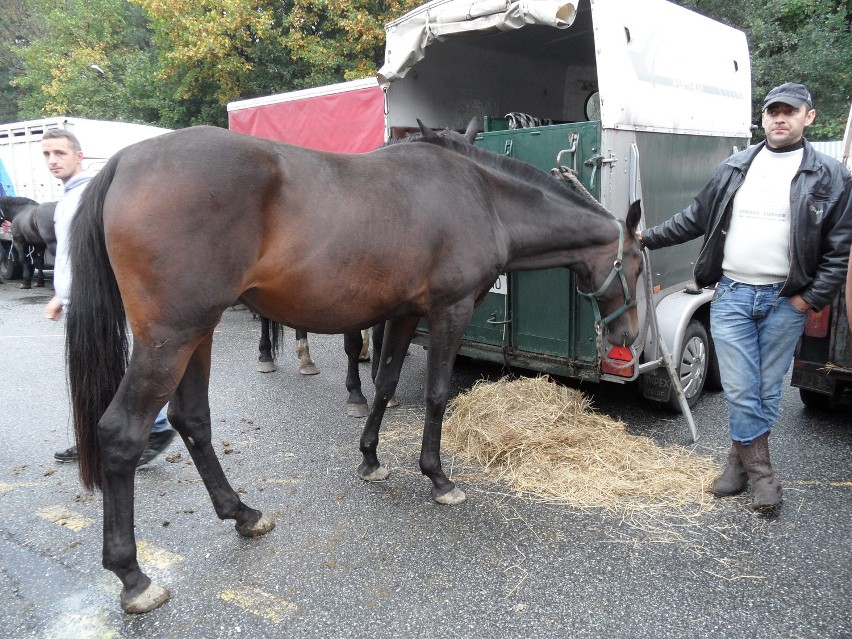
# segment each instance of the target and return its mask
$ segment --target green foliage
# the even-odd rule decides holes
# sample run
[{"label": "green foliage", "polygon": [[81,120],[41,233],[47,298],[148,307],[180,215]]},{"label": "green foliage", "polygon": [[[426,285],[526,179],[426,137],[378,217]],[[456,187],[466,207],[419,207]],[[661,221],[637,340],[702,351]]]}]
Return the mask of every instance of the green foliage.
[{"label": "green foliage", "polygon": [[[759,124],[762,101],[770,88],[789,81],[806,84],[812,94],[818,117],[805,133],[810,140],[833,140],[842,139],[852,97],[852,8],[846,0],[683,0],[681,4],[742,30],[747,34],[752,59],[753,121]],[[759,128],[755,139],[762,139],[762,132]]]}]

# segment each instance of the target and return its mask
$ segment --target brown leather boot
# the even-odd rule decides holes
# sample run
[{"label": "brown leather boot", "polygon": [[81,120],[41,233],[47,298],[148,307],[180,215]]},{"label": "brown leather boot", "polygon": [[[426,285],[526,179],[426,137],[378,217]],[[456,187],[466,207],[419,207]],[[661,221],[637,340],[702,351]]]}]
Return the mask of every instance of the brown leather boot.
[{"label": "brown leather boot", "polygon": [[783,501],[783,490],[772,468],[769,455],[768,438],[769,432],[757,437],[750,445],[745,446],[738,442],[733,442],[753,487],[754,493],[753,509],[760,514],[771,514],[779,508]]},{"label": "brown leather boot", "polygon": [[722,473],[713,483],[709,491],[717,497],[724,497],[733,496],[741,493],[746,489],[748,482],[748,475],[740,459],[736,446],[733,441],[727,458],[726,465]]}]

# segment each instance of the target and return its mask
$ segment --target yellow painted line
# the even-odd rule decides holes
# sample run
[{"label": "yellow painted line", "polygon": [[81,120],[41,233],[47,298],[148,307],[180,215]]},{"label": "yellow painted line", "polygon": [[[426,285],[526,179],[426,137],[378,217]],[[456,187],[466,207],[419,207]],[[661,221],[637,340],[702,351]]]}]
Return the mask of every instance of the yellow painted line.
[{"label": "yellow painted line", "polygon": [[23,488],[28,488],[42,486],[47,485],[48,482],[30,482],[12,483],[8,483],[0,482],[0,494],[16,489]]},{"label": "yellow painted line", "polygon": [[257,589],[246,587],[226,590],[217,595],[221,599],[231,603],[246,611],[266,619],[275,623],[279,623],[295,615],[299,609],[297,605],[282,598]]},{"label": "yellow painted line", "polygon": [[184,561],[184,557],[166,550],[160,548],[144,540],[137,541],[137,557],[139,561],[147,565],[163,570],[167,569],[178,563]]},{"label": "yellow painted line", "polygon": [[808,480],[792,480],[785,482],[789,485],[812,486],[851,487],[852,487],[852,481],[830,481]]},{"label": "yellow painted line", "polygon": [[62,526],[75,531],[79,531],[94,523],[94,520],[75,513],[61,506],[54,506],[37,511],[38,516],[52,523],[56,523]]},{"label": "yellow painted line", "polygon": [[[112,622],[109,613],[88,610],[81,612],[67,612],[54,621],[51,627],[46,628],[43,636],[58,639],[112,639],[120,637],[119,631],[110,627]],[[79,606],[79,602],[74,604]]]}]

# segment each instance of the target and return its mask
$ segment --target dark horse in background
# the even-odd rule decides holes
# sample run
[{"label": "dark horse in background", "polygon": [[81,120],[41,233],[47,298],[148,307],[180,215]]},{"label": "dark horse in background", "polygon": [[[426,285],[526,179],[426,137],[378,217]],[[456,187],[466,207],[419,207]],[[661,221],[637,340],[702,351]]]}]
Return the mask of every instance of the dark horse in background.
[{"label": "dark horse in background", "polygon": [[273,521],[244,503],[228,482],[212,445],[208,392],[214,331],[224,311],[238,299],[259,314],[289,326],[318,333],[347,333],[387,320],[373,403],[360,440],[362,460],[357,472],[365,481],[384,481],[389,473],[376,456],[380,425],[419,319],[428,321],[424,427],[419,466],[432,483],[432,499],[443,504],[460,504],[466,496],[443,472],[440,457],[441,430],[456,353],[473,311],[502,272],[567,266],[575,272],[581,290],[592,293],[601,311],[600,339],[619,346],[633,343],[639,333],[635,290],[643,259],[633,233],[641,215],[637,201],[621,222],[573,182],[564,184],[526,164],[471,146],[457,133],[436,134],[424,128],[422,141],[390,145],[362,155],[335,154],[291,146],[211,127],[193,127],[143,141],[117,152],[87,187],[71,230],[70,250],[73,278],[66,330],[69,377],[82,483],[103,489],[103,565],[122,581],[121,604],[126,612],[146,612],[168,600],[169,592],[151,580],[138,565],[134,526],[134,472],[159,409],[169,402],[169,419],[186,445],[220,519],[234,519],[237,533],[251,538],[273,530]]},{"label": "dark horse in background", "polygon": [[[375,381],[383,341],[384,323],[380,322],[370,330],[351,331],[344,334],[344,351],[347,357],[347,368],[346,387],[349,394],[347,401],[347,416],[361,418],[368,416],[368,402],[363,393],[359,368],[359,363],[372,361],[371,376]],[[261,330],[259,345],[258,372],[269,373],[278,370],[275,361],[279,348],[282,330],[282,325],[260,316]],[[319,369],[311,358],[307,332],[297,329],[295,333],[296,343],[296,353],[299,364],[298,369],[302,375],[313,375],[319,373]],[[398,406],[398,401],[394,395],[389,401],[388,407]],[[372,340],[373,356],[370,355],[370,344]]]},{"label": "dark horse in background", "polygon": [[55,256],[56,244],[54,225],[54,212],[57,202],[39,203],[28,198],[4,196],[0,198],[0,217],[11,222],[12,245],[22,265],[22,289],[30,289],[35,275],[35,287],[43,287],[45,283],[44,270],[44,252],[49,249]]}]

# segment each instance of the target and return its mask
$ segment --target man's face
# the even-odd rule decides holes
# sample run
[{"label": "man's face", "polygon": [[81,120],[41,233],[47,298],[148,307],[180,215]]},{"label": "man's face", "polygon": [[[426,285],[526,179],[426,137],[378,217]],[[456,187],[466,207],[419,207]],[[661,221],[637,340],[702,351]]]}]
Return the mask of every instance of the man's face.
[{"label": "man's face", "polygon": [[73,176],[82,171],[82,165],[83,155],[82,151],[74,151],[68,139],[64,138],[53,138],[42,141],[43,152],[48,168],[53,175],[64,183],[68,181]]},{"label": "man's face", "polygon": [[815,117],[815,111],[806,103],[797,108],[781,102],[771,103],[762,113],[762,123],[766,136],[767,143],[770,147],[777,148],[793,144],[799,141],[803,136],[805,127],[811,124]]}]

